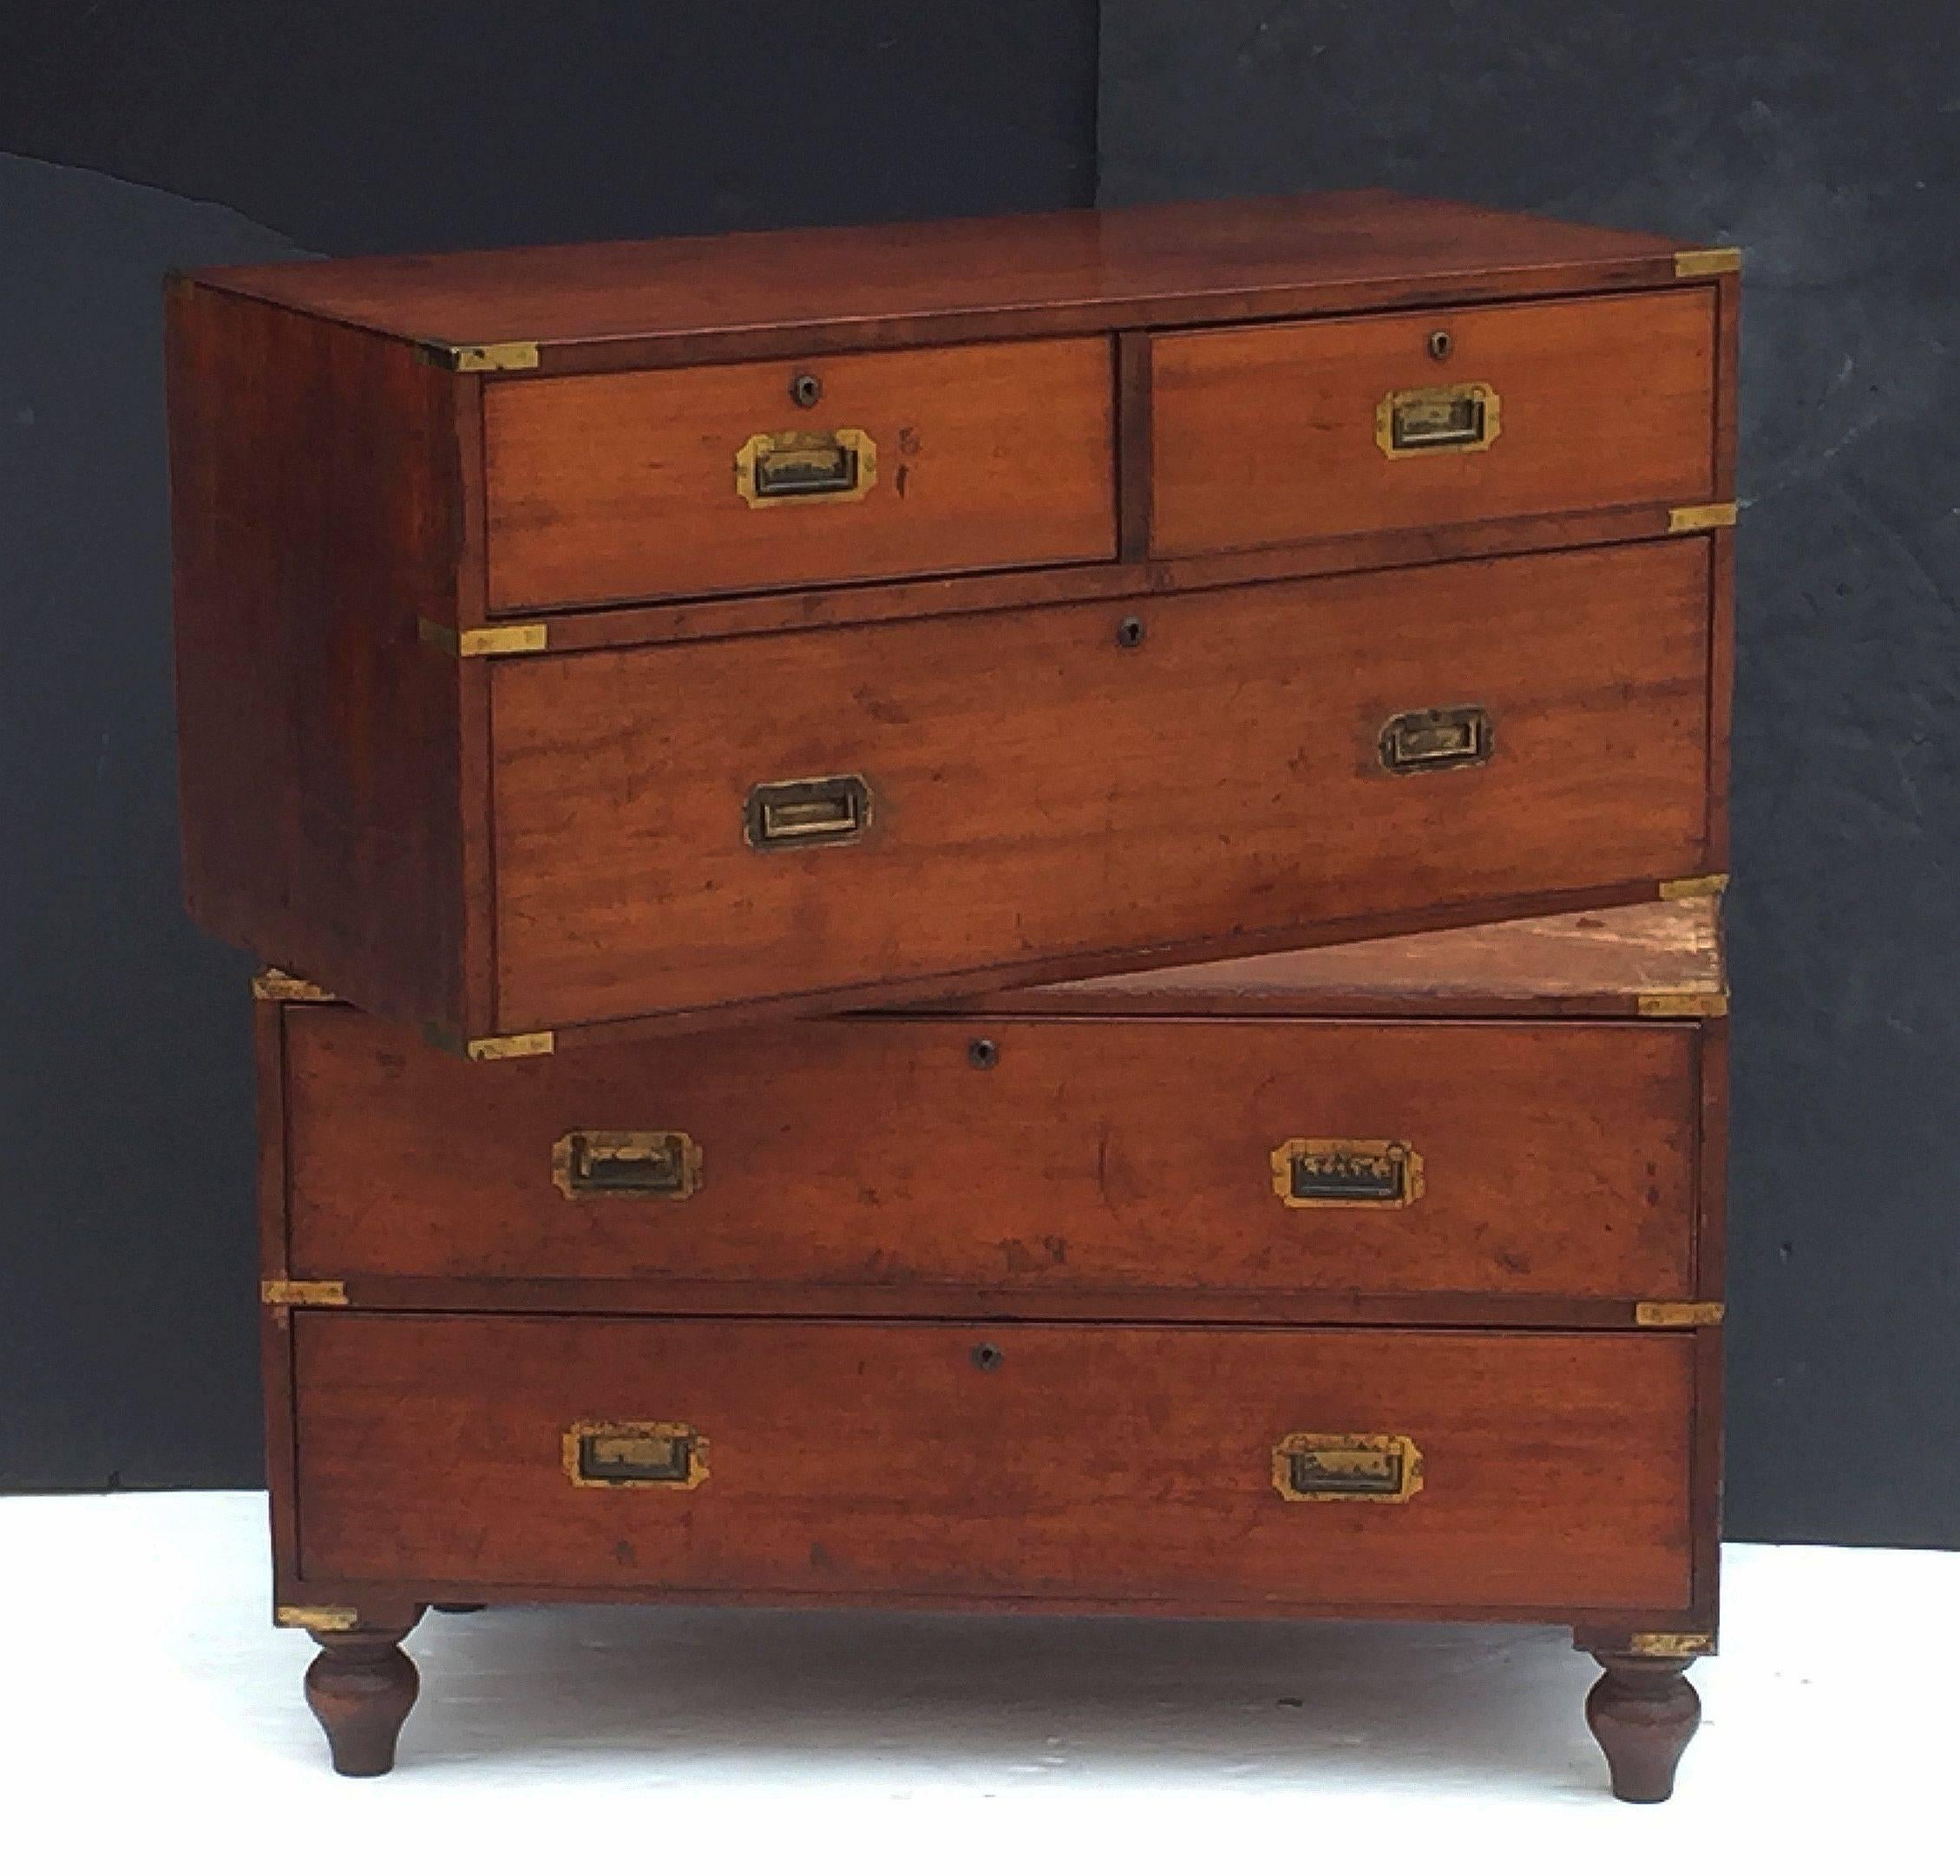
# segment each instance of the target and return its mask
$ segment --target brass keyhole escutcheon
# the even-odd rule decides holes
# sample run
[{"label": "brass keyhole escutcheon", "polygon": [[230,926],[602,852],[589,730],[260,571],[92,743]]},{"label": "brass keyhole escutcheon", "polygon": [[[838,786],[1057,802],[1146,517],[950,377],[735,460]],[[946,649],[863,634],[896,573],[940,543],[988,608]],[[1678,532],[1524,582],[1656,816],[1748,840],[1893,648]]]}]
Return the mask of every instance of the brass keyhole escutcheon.
[{"label": "brass keyhole escutcheon", "polygon": [[983,1373],[995,1373],[1002,1365],[1005,1359],[1004,1353],[999,1346],[989,1342],[983,1342],[974,1346],[970,1353],[973,1366]]},{"label": "brass keyhole escutcheon", "polygon": [[1454,341],[1451,332],[1439,328],[1429,334],[1426,343],[1426,349],[1430,357],[1439,362],[1451,357],[1454,349]]},{"label": "brass keyhole escutcheon", "polygon": [[990,1039],[977,1038],[969,1042],[967,1052],[969,1065],[979,1069],[990,1069],[995,1066],[999,1058],[999,1046]]},{"label": "brass keyhole escutcheon", "polygon": [[1145,623],[1140,617],[1131,615],[1124,618],[1116,627],[1115,640],[1119,648],[1131,649],[1135,648],[1143,643],[1146,634]]},{"label": "brass keyhole escutcheon", "polygon": [[816,405],[821,398],[823,389],[821,378],[814,372],[796,372],[790,380],[790,392],[792,401],[798,408],[808,409]]}]

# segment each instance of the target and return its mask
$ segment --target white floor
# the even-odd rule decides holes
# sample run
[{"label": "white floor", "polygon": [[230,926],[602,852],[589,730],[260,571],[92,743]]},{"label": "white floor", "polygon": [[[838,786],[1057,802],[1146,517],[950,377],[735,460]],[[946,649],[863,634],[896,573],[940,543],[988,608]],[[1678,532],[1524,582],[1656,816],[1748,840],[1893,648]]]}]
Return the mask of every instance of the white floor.
[{"label": "white floor", "polygon": [[0,1659],[0,1866],[24,1876],[109,1870],[534,1873],[904,1872],[1326,1871],[1331,1876],[1471,1869],[1695,1872],[1734,1855],[1762,1867],[1847,1876],[1960,1869],[1947,1816],[1960,1737],[1960,1554],[1736,1546],[1727,1551],[1724,1655],[1695,1669],[1707,1713],[1669,1806],[1616,1806],[1579,1714],[1592,1665],[1554,1630],[560,1608],[427,1617],[410,1643],[424,1680],[394,1775],[364,1782],[335,1779],[298,1687],[311,1644],[269,1627],[263,1499],[254,1493],[0,1499],[0,1586],[9,1622]]}]

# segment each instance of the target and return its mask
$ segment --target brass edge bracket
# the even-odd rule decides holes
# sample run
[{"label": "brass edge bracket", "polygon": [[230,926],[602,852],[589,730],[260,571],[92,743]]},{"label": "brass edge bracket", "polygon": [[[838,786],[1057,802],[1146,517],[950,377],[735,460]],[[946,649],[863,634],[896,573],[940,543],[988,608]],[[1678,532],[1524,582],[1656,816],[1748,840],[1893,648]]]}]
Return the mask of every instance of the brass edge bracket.
[{"label": "brass edge bracket", "polygon": [[1741,270],[1743,253],[1739,246],[1681,250],[1673,257],[1676,279],[1689,279],[1739,273]]},{"label": "brass edge bracket", "polygon": [[272,1279],[262,1282],[260,1290],[262,1302],[279,1307],[305,1306],[334,1307],[346,1306],[348,1301],[344,1282],[338,1280],[311,1280]]},{"label": "brass edge bracket", "polygon": [[416,349],[423,357],[445,370],[462,373],[529,371],[539,367],[541,349],[536,342],[521,341],[477,344],[459,344],[438,341],[418,341]]},{"label": "brass edge bracket", "polygon": [[541,653],[548,649],[548,624],[540,621],[458,631],[426,619],[418,620],[418,633],[422,641],[452,657],[465,658]]},{"label": "brass edge bracket", "polygon": [[1661,900],[1673,901],[1718,895],[1725,891],[1729,882],[1727,873],[1714,873],[1661,882],[1657,888],[1657,895]]},{"label": "brass edge bracket", "polygon": [[1647,1302],[1636,1304],[1635,1317],[1636,1327],[1672,1328],[1715,1327],[1723,1323],[1726,1306],[1721,1302]]},{"label": "brass edge bracket", "polygon": [[338,1000],[332,993],[316,984],[274,968],[268,968],[254,976],[252,981],[252,993],[254,999],[261,1001],[326,1003]]},{"label": "brass edge bracket", "polygon": [[1725,992],[1700,990],[1684,991],[1669,990],[1638,994],[1636,1000],[1637,1014],[1646,1019],[1717,1018],[1727,1016],[1730,1000]]},{"label": "brass edge bracket", "polygon": [[550,1055],[554,1053],[554,1032],[546,1031],[469,1039],[462,1044],[462,1053],[472,1061],[495,1060]]},{"label": "brass edge bracket", "polygon": [[1733,502],[1674,508],[1669,510],[1668,531],[1671,535],[1735,527],[1739,517],[1739,503]]},{"label": "brass edge bracket", "polygon": [[305,1629],[317,1632],[349,1632],[359,1628],[359,1613],[350,1607],[275,1605],[272,1620],[277,1627]]},{"label": "brass edge bracket", "polygon": [[1714,1637],[1707,1633],[1673,1633],[1643,1632],[1631,1636],[1625,1651],[1638,1656],[1665,1658],[1681,1658],[1709,1655],[1715,1652]]}]

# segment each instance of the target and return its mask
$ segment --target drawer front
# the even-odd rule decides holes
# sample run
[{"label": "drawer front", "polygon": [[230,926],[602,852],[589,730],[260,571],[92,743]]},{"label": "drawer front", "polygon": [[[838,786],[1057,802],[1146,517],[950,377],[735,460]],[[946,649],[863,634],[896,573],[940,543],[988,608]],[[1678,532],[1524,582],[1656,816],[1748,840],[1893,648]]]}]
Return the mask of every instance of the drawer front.
[{"label": "drawer front", "polygon": [[1102,1599],[1208,1608],[1327,1604],[1665,1610],[1688,1604],[1693,1337],[1679,1335],[1104,1328],[445,1317],[300,1312],[293,1327],[301,1575],[318,1582],[433,1582],[704,1594]]},{"label": "drawer front", "polygon": [[498,1029],[512,1031],[828,991],[881,1001],[935,975],[1211,939],[1257,951],[1321,922],[1370,915],[1448,919],[1451,906],[1699,873],[1706,865],[1712,548],[1705,537],[1650,543],[1004,614],[498,661],[492,673]]},{"label": "drawer front", "polygon": [[1714,498],[1716,296],[1704,287],[1664,292],[1223,329],[1154,338],[1151,351],[1151,550],[1166,556],[1638,503],[1692,504]]},{"label": "drawer front", "polygon": [[1112,364],[1107,340],[1085,338],[500,383],[484,392],[488,606],[501,611],[1112,558],[1115,551]]},{"label": "drawer front", "polygon": [[806,1309],[934,1309],[934,1290],[985,1289],[1029,1312],[1072,1295],[1225,1299],[1231,1293],[1671,1298],[1692,1295],[1699,1043],[1693,1027],[1667,1023],[924,1019],[789,1022],[531,1059],[488,1075],[349,1008],[299,1007],[288,1010],[285,1101],[292,1267],[298,1276],[630,1279],[789,1286]]}]

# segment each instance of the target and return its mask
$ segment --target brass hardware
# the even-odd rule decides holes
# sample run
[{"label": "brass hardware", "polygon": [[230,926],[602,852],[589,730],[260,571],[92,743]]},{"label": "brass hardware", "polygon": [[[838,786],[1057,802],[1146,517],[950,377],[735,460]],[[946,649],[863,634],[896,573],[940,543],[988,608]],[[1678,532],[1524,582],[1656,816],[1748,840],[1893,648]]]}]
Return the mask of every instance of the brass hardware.
[{"label": "brass hardware", "polygon": [[708,1478],[707,1442],[692,1426],[679,1422],[592,1420],[574,1422],[562,1436],[561,1453],[565,1474],[574,1486],[695,1489]]},{"label": "brass hardware", "polygon": [[752,508],[862,500],[876,481],[876,448],[871,438],[860,429],[841,428],[827,433],[783,432],[751,436],[736,453],[735,483],[737,493]]},{"label": "brass hardware", "polygon": [[252,981],[252,994],[255,1000],[279,1002],[327,1003],[338,1000],[331,993],[313,983],[276,968],[269,968],[256,974]]},{"label": "brass hardware", "polygon": [[422,355],[447,371],[469,373],[536,370],[540,362],[540,346],[534,342],[503,342],[483,344],[456,344],[431,341],[421,344]]},{"label": "brass hardware", "polygon": [[1115,640],[1119,648],[1131,649],[1141,646],[1146,635],[1145,623],[1140,617],[1131,615],[1124,618],[1116,627]]},{"label": "brass hardware", "polygon": [[983,1373],[994,1373],[1003,1365],[1005,1359],[1004,1351],[997,1345],[987,1341],[974,1345],[970,1353],[970,1358],[974,1367]]},{"label": "brass hardware", "polygon": [[1723,528],[1736,526],[1739,516],[1739,503],[1727,502],[1675,508],[1669,510],[1668,531],[1671,535]]},{"label": "brass hardware", "polygon": [[1645,1019],[1720,1018],[1728,1014],[1729,1000],[1725,992],[1695,991],[1668,991],[1641,993],[1636,999],[1636,1013]]},{"label": "brass hardware", "polygon": [[553,1146],[551,1158],[553,1182],[568,1200],[616,1196],[683,1200],[692,1196],[700,1185],[702,1160],[701,1148],[685,1132],[577,1131],[565,1133]]},{"label": "brass hardware", "polygon": [[757,849],[855,842],[871,823],[872,797],[869,784],[862,775],[851,774],[758,784],[751,790],[744,807],[745,836],[750,845]]},{"label": "brass hardware", "polygon": [[1422,1158],[1409,1145],[1395,1140],[1301,1139],[1286,1140],[1270,1154],[1274,1192],[1290,1209],[1364,1206],[1374,1209],[1403,1208],[1419,1199],[1425,1189]]},{"label": "brass hardware", "polygon": [[1639,1656],[1660,1657],[1684,1657],[1712,1654],[1714,1650],[1714,1637],[1708,1633],[1669,1633],[1645,1632],[1633,1635],[1629,1639],[1625,1652]]},{"label": "brass hardware", "polygon": [[1720,895],[1728,885],[1729,876],[1726,872],[1685,877],[1660,882],[1657,889],[1658,897],[1663,900],[1681,900]]},{"label": "brass hardware", "polygon": [[550,1055],[554,1053],[554,1033],[552,1030],[470,1039],[463,1044],[463,1052],[469,1059],[481,1061]]},{"label": "brass hardware", "polygon": [[1725,1305],[1719,1302],[1647,1302],[1636,1304],[1635,1317],[1636,1327],[1671,1328],[1721,1326],[1725,1318]]},{"label": "brass hardware", "polygon": [[261,1299],[264,1303],[279,1307],[305,1306],[325,1307],[345,1306],[348,1301],[344,1282],[339,1280],[311,1280],[272,1279],[261,1282]]},{"label": "brass hardware", "polygon": [[800,408],[807,409],[817,404],[822,396],[822,380],[816,374],[808,371],[793,374],[790,386],[790,394],[793,403]]},{"label": "brass hardware", "polygon": [[1742,250],[1738,246],[1678,251],[1674,258],[1675,276],[1681,279],[1740,272],[1742,261]]},{"label": "brass hardware", "polygon": [[1479,452],[1491,448],[1501,431],[1501,404],[1498,395],[1490,384],[1479,383],[1442,387],[1420,387],[1391,393],[1377,406],[1376,440],[1385,455],[1395,459],[1416,455]]},{"label": "brass hardware", "polygon": [[990,1039],[974,1038],[967,1046],[967,1057],[970,1066],[978,1069],[990,1069],[995,1066],[999,1058],[999,1046]]},{"label": "brass hardware", "polygon": [[1403,1503],[1421,1490],[1424,1481],[1421,1454],[1412,1440],[1405,1435],[1293,1433],[1280,1439],[1272,1450],[1272,1483],[1281,1496],[1291,1502]]},{"label": "brass hardware", "polygon": [[460,658],[540,653],[548,649],[548,624],[540,621],[458,631],[423,618],[417,624],[422,640],[449,655]]},{"label": "brass hardware", "polygon": [[1428,356],[1439,363],[1445,360],[1453,353],[1454,343],[1452,334],[1445,330],[1439,329],[1429,333],[1426,346]]},{"label": "brass hardware", "polygon": [[318,1633],[353,1631],[359,1627],[359,1613],[353,1609],[329,1606],[276,1605],[272,1613],[275,1626],[307,1630]]},{"label": "brass hardware", "polygon": [[1382,768],[1398,775],[1480,764],[1490,760],[1495,738],[1489,714],[1482,706],[1462,705],[1405,712],[1390,718],[1382,727],[1377,743]]}]

